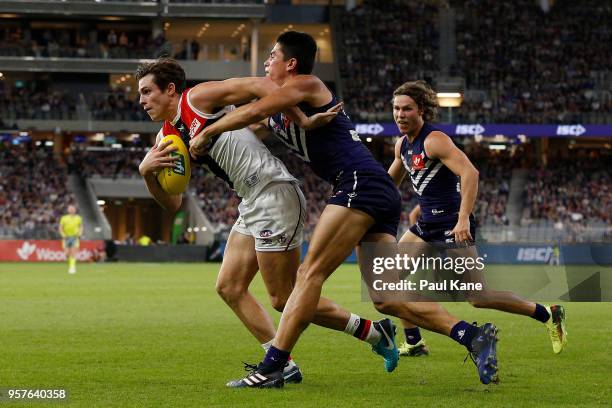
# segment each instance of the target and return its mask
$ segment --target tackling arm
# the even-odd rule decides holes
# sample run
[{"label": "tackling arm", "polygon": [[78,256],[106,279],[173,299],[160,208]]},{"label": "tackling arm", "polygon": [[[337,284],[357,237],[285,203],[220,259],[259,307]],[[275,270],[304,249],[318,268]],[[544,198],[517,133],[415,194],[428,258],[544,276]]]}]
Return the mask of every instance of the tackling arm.
[{"label": "tackling arm", "polygon": [[256,98],[264,97],[280,87],[267,77],[248,77],[246,78],[233,78],[222,81],[213,81],[202,83],[197,85],[190,91],[189,98],[190,102],[198,109],[207,113],[211,113],[217,108],[229,105],[246,103]]},{"label": "tackling arm", "polygon": [[190,152],[193,157],[197,156],[203,153],[211,137],[229,131],[243,128],[253,123],[258,122],[277,112],[281,112],[290,107],[294,106],[307,99],[312,89],[316,85],[313,80],[303,79],[293,79],[275,91],[255,102],[250,103],[224,115],[220,119],[208,126],[196,136],[190,140]]}]

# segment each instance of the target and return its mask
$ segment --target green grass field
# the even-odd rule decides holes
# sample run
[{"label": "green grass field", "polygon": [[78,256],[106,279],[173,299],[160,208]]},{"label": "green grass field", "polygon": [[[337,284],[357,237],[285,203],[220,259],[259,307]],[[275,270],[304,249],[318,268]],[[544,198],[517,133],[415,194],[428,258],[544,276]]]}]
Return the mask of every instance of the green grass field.
[{"label": "green grass field", "polygon": [[[65,264],[4,264],[0,265],[0,388],[66,388],[70,394],[68,402],[43,404],[49,406],[109,407],[114,406],[140,407],[283,406],[297,407],[312,406],[346,407],[373,406],[609,406],[612,371],[611,342],[612,324],[610,303],[567,303],[569,343],[563,354],[554,356],[544,326],[531,319],[492,311],[474,309],[465,304],[445,304],[451,312],[466,320],[493,321],[500,327],[499,359],[501,384],[491,386],[480,385],[474,365],[469,360],[464,364],[465,350],[443,336],[423,332],[433,354],[425,358],[402,359],[396,371],[390,374],[384,372],[382,360],[369,351],[369,347],[346,335],[312,326],[306,331],[293,354],[306,376],[303,384],[286,386],[283,390],[227,390],[224,385],[227,380],[242,376],[242,360],[255,363],[263,356],[261,348],[216,294],[214,286],[218,264],[82,264],[77,275],[67,275]],[[370,304],[361,301],[358,270],[348,264],[335,273],[327,284],[324,293],[352,311],[373,318],[380,316]],[[266,303],[262,282],[257,277],[253,290]],[[24,403],[0,402],[0,406],[28,406]]]}]

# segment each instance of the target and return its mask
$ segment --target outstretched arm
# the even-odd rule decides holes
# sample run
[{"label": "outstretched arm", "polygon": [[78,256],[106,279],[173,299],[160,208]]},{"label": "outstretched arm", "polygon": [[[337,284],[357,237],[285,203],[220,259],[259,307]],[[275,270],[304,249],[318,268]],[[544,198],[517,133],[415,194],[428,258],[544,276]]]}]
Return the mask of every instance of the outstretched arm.
[{"label": "outstretched arm", "polygon": [[264,97],[280,87],[267,77],[248,77],[246,78],[233,78],[222,81],[210,81],[196,85],[191,91],[189,95],[190,103],[200,110],[206,113],[212,113],[216,108],[223,107],[228,105],[248,103],[254,99]]},{"label": "outstretched arm", "polygon": [[293,80],[259,100],[242,106],[235,110],[226,114],[214,123],[208,126],[190,141],[190,153],[194,156],[202,154],[210,138],[224,132],[243,128],[253,123],[258,122],[278,112],[281,112],[302,102],[307,98],[312,87],[309,81],[299,80],[297,81]]}]

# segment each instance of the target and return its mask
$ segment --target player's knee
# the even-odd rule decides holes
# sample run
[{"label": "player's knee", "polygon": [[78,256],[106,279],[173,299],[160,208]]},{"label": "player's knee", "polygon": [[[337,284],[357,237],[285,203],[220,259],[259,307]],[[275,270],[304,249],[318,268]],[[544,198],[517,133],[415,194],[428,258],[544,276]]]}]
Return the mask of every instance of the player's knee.
[{"label": "player's knee", "polygon": [[215,288],[218,294],[225,302],[229,304],[237,302],[247,291],[247,288],[240,285],[231,284],[230,282],[217,282],[217,283]]},{"label": "player's knee", "polygon": [[393,303],[389,302],[374,302],[374,306],[377,311],[383,314],[390,315],[394,315],[395,313],[395,308]]},{"label": "player's knee", "polygon": [[287,298],[283,296],[271,295],[270,294],[270,299],[271,305],[275,310],[282,313],[287,302]]}]

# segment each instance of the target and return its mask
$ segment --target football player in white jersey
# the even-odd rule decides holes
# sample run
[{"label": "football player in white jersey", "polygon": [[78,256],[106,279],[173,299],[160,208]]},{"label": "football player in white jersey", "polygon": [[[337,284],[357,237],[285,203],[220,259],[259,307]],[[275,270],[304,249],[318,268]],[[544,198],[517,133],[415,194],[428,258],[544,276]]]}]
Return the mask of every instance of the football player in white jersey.
[{"label": "football player in white jersey", "polygon": [[[239,209],[240,216],[231,230],[216,286],[217,291],[265,350],[269,348],[275,335],[275,328],[269,315],[247,289],[256,273],[260,271],[273,307],[278,311],[282,311],[294,285],[299,264],[305,208],[305,200],[296,180],[288,171],[280,160],[273,156],[261,141],[246,128],[222,134],[209,145],[207,154],[196,158],[195,162],[203,165],[228,183],[242,199]],[[234,108],[231,104],[265,96],[278,87],[268,78],[241,78],[202,83],[186,90],[184,71],[175,60],[163,59],[152,63],[141,64],[137,73],[140,104],[154,121],[164,121],[155,144],[140,164],[139,170],[150,193],[163,208],[176,212],[182,204],[182,195],[169,195],[158,184],[155,174],[164,168],[173,167],[175,158],[168,154],[176,148],[167,143],[160,143],[162,137],[169,134],[178,134],[188,146],[190,138]],[[325,298],[320,298],[314,323],[346,333],[375,345],[382,340],[381,334],[372,322],[352,314]],[[317,126],[319,119],[324,120],[326,113],[309,119],[294,107],[288,114],[304,127]],[[302,376],[296,365],[290,360],[283,373],[286,382],[300,382]]]}]

